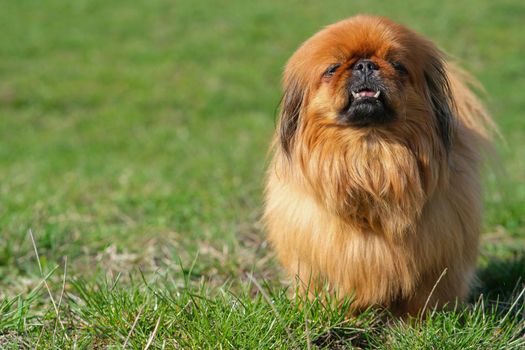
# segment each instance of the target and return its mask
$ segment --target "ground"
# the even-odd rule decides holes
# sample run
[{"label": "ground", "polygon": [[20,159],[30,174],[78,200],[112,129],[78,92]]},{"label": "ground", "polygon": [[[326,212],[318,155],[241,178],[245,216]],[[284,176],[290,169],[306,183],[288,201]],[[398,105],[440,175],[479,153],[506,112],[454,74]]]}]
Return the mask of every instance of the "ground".
[{"label": "ground", "polygon": [[[415,0],[401,1],[250,2],[238,0],[209,2],[185,1],[26,0],[3,2],[0,19],[3,34],[0,44],[0,348],[214,348],[245,349],[286,348],[463,349],[519,348],[524,346],[523,283],[525,276],[525,71],[523,28],[525,5],[519,0],[490,1],[486,0],[424,2]],[[322,297],[302,307],[288,299],[281,272],[264,238],[260,219],[264,172],[280,94],[280,76],[286,60],[302,41],[325,25],[359,12],[386,15],[427,35],[481,81],[486,91],[481,93],[503,134],[497,143],[500,159],[485,170],[485,219],[478,287],[473,291],[470,308],[433,314],[425,320],[400,321],[374,310],[346,321],[340,308],[331,307]]]}]

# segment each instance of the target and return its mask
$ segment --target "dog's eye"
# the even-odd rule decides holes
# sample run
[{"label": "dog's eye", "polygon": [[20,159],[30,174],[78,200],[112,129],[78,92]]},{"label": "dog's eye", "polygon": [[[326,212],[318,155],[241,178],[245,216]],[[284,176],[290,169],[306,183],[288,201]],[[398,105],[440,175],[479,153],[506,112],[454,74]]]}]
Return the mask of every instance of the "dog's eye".
[{"label": "dog's eye", "polygon": [[405,75],[409,73],[408,72],[406,68],[402,63],[398,62],[393,62],[392,65],[396,71],[397,71],[401,74]]},{"label": "dog's eye", "polygon": [[323,77],[332,77],[340,66],[342,65],[338,64],[332,64],[327,68],[323,74]]}]

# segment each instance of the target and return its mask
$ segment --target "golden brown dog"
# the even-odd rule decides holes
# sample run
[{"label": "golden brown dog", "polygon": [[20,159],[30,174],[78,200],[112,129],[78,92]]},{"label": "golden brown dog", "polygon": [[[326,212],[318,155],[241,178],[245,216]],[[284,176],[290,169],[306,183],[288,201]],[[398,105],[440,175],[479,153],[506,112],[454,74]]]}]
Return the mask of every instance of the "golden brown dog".
[{"label": "golden brown dog", "polygon": [[284,93],[278,125],[273,146],[273,157],[268,173],[264,219],[270,240],[281,262],[292,277],[296,275],[303,285],[300,290],[318,291],[327,285],[334,294],[354,297],[354,311],[376,305],[388,308],[397,314],[416,314],[426,305],[439,306],[466,298],[473,278],[479,240],[481,203],[479,167],[482,149],[489,144],[487,132],[490,119],[481,104],[465,83],[465,75],[445,60],[443,54],[432,42],[410,30],[385,18],[361,15],[330,25],[309,39],[291,56],[284,73]]}]

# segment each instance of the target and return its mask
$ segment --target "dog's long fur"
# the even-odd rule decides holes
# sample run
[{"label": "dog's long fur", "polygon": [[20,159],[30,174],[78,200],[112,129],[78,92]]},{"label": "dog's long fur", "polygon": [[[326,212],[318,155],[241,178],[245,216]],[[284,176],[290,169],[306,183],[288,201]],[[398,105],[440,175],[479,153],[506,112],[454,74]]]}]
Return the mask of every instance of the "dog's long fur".
[{"label": "dog's long fur", "polygon": [[[481,214],[481,196],[479,170],[482,150],[489,146],[489,129],[492,124],[482,105],[465,83],[465,74],[443,59],[442,53],[428,40],[408,29],[385,18],[361,15],[339,22],[324,29],[305,42],[290,59],[284,73],[284,96],[272,151],[273,157],[268,172],[264,219],[270,240],[282,265],[312,291],[317,291],[327,284],[338,296],[354,296],[353,308],[359,310],[374,305],[386,307],[398,314],[417,314],[428,300],[430,306],[439,306],[467,296],[473,277],[478,248]],[[335,60],[349,65],[361,56],[375,59],[390,90],[390,102],[396,112],[397,120],[380,126],[360,127],[341,125],[336,122],[336,112],[347,100],[345,88],[346,70],[341,68],[328,82],[323,80],[323,71]],[[409,75],[401,79],[387,62],[392,54],[404,62]]]}]

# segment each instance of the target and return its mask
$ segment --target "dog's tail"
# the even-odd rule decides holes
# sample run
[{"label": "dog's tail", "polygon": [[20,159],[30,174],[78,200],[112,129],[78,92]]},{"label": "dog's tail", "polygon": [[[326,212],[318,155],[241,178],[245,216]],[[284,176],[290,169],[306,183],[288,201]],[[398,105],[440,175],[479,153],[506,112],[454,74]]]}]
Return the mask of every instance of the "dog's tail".
[{"label": "dog's tail", "polygon": [[452,95],[455,99],[455,106],[459,123],[466,127],[475,131],[481,137],[482,147],[487,147],[486,151],[492,151],[492,142],[495,138],[499,139],[501,136],[497,127],[484,105],[478,97],[475,92],[481,95],[487,95],[480,83],[468,73],[453,63],[448,62],[447,66],[449,83]]}]

